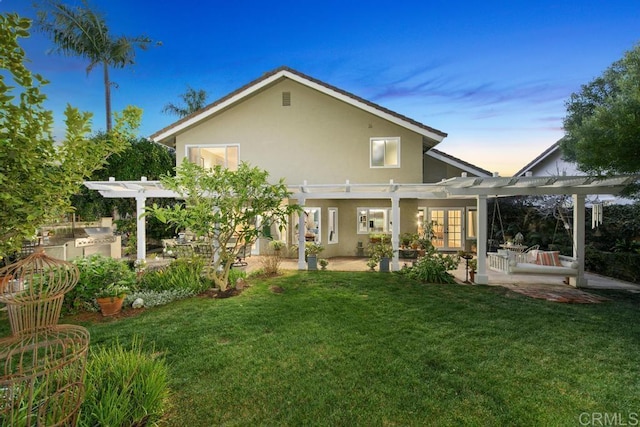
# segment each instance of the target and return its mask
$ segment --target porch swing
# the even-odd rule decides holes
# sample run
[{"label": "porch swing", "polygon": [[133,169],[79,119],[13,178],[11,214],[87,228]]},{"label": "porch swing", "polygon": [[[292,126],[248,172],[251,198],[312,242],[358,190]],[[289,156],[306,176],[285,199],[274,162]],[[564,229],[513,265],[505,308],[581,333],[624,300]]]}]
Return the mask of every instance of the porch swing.
[{"label": "porch swing", "polygon": [[[488,268],[495,271],[508,275],[551,275],[563,277],[574,277],[578,275],[578,261],[571,257],[561,255],[556,251],[540,251],[537,245],[527,249],[522,252],[510,251],[488,252]],[[500,212],[499,203],[496,196],[491,229],[493,234],[496,217],[500,224],[500,231],[504,241],[504,229]],[[489,247],[493,246],[495,239],[489,239]],[[557,222],[552,241],[554,242],[558,225]]]}]

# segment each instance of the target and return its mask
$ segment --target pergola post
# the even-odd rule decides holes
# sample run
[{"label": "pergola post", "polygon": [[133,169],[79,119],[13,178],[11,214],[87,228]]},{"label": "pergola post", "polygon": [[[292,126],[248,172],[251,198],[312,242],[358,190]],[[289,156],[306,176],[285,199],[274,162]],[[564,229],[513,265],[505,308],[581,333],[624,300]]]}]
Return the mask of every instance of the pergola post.
[{"label": "pergola post", "polygon": [[478,222],[477,249],[477,272],[475,276],[475,283],[480,284],[488,284],[487,263],[487,243],[488,233],[487,229],[488,225],[487,202],[487,195],[479,195],[476,197],[477,205]]},{"label": "pergola post", "polygon": [[136,226],[137,248],[137,260],[146,260],[146,218],[144,215],[145,212],[146,198],[144,195],[140,194],[135,197],[136,201],[136,220],[137,228]]},{"label": "pergola post", "polygon": [[391,241],[393,250],[392,267],[392,271],[399,271],[399,245],[400,223],[399,198],[395,193],[391,198],[392,207],[392,211],[391,215],[392,219],[392,228]]},{"label": "pergola post", "polygon": [[572,194],[573,206],[573,258],[578,261],[578,272],[575,278],[573,277],[570,278],[570,285],[578,288],[587,286],[587,280],[584,276],[585,256],[585,195]]},{"label": "pergola post", "polygon": [[305,226],[305,216],[304,207],[307,199],[299,199],[299,203],[301,210],[299,214],[298,223],[298,270],[306,270],[305,251],[305,234],[304,230]]}]

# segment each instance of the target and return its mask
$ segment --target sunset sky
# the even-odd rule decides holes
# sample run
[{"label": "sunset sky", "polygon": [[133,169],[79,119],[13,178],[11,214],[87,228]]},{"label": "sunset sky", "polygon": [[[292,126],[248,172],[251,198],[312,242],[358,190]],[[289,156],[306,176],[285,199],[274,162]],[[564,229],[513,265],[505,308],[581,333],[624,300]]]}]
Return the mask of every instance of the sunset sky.
[{"label": "sunset sky", "polygon": [[[167,102],[177,102],[187,86],[208,91],[209,103],[273,69],[285,65],[450,134],[437,148],[454,156],[505,176],[514,173],[561,137],[566,100],[640,41],[640,0],[593,1],[384,1],[373,0],[363,1],[206,1],[93,0],[89,3],[104,14],[113,35],[146,35],[163,44],[137,54],[134,67],[112,71],[112,79],[118,86],[112,93],[114,111],[131,104],[144,108],[142,135],[147,136],[178,119],[160,112]],[[53,44],[37,32],[22,43],[31,61],[30,68],[52,81],[46,88],[47,106],[55,112],[57,135],[63,135],[62,111],[67,103],[94,113],[94,129],[104,129],[104,93],[100,68],[86,76],[86,60],[47,54]],[[31,0],[0,0],[0,13],[15,12],[27,17],[36,16]]]}]

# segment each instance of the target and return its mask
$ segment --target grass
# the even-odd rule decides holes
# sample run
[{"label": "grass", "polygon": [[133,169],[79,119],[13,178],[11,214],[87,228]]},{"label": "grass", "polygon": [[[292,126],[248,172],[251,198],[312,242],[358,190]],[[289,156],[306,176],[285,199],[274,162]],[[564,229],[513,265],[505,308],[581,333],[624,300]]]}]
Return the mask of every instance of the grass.
[{"label": "grass", "polygon": [[[602,304],[569,305],[531,299],[498,287],[447,285],[422,285],[395,274],[332,272],[298,272],[272,279],[252,279],[252,287],[230,299],[192,298],[149,310],[137,317],[89,325],[92,346],[131,342],[136,335],[164,353],[170,366],[172,405],[166,426],[259,425],[579,425],[581,413],[616,413],[629,418],[640,411],[640,322],[640,296],[623,293],[607,293],[612,300]],[[273,285],[281,288],[283,292],[272,292]]]}]

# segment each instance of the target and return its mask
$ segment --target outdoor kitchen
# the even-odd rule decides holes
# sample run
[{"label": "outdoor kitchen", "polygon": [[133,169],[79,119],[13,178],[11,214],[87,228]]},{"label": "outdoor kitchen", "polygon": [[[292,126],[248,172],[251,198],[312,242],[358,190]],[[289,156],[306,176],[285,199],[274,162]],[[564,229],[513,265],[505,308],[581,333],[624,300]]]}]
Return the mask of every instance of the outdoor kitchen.
[{"label": "outdoor kitchen", "polygon": [[121,243],[121,236],[116,234],[116,230],[111,217],[103,217],[99,221],[87,222],[62,222],[45,226],[40,229],[37,238],[24,244],[22,250],[22,256],[32,252],[36,246],[41,246],[49,256],[66,261],[98,254],[115,258],[121,258],[122,254]]}]

